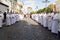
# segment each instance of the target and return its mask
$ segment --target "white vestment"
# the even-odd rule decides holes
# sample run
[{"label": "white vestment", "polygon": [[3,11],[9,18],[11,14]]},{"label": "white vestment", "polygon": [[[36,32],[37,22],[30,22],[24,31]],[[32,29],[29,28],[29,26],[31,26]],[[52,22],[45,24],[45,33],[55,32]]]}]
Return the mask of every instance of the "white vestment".
[{"label": "white vestment", "polygon": [[15,22],[15,15],[13,13],[13,25]]},{"label": "white vestment", "polygon": [[38,14],[36,14],[36,18],[35,18],[38,23]]},{"label": "white vestment", "polygon": [[2,25],[3,19],[3,14],[0,14],[0,27],[2,27],[3,23]]},{"label": "white vestment", "polygon": [[48,26],[48,15],[46,14],[44,14],[43,19],[43,26],[46,27]]},{"label": "white vestment", "polygon": [[43,25],[43,15],[45,14],[41,13],[41,25]]},{"label": "white vestment", "polygon": [[7,15],[6,21],[6,25],[11,25],[11,17],[8,13]]},{"label": "white vestment", "polygon": [[17,20],[18,22],[19,20],[20,19],[18,14],[16,14]]},{"label": "white vestment", "polygon": [[19,20],[23,20],[24,16],[25,15],[19,14]]},{"label": "white vestment", "polygon": [[16,14],[14,14],[15,16],[15,23],[16,21]]},{"label": "white vestment", "polygon": [[52,24],[52,19],[54,15],[54,13],[49,13],[48,16],[48,29],[51,30]]},{"label": "white vestment", "polygon": [[41,14],[39,14],[38,17],[38,22],[41,23]]},{"label": "white vestment", "polygon": [[51,31],[52,33],[56,33],[57,35],[58,31],[58,14],[55,14],[52,21],[52,27]]}]

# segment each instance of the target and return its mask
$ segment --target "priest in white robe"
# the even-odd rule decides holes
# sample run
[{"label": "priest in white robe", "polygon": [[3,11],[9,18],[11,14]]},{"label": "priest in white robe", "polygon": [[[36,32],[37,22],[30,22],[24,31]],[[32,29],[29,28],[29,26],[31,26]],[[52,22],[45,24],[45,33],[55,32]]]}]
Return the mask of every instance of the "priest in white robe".
[{"label": "priest in white robe", "polygon": [[35,18],[38,23],[38,14],[36,14],[36,18]]},{"label": "priest in white robe", "polygon": [[38,23],[41,23],[41,14],[39,14],[38,17]]},{"label": "priest in white robe", "polygon": [[40,14],[40,23],[42,26],[42,14]]},{"label": "priest in white robe", "polygon": [[41,25],[43,25],[43,17],[44,13],[41,13]]},{"label": "priest in white robe", "polygon": [[3,18],[4,20],[3,15],[1,12],[0,17],[0,27],[2,27],[3,23]]},{"label": "priest in white robe", "polygon": [[48,16],[46,12],[43,17],[43,26],[47,28],[48,24]]},{"label": "priest in white robe", "polygon": [[6,23],[6,25],[11,25],[11,18],[10,14],[7,14]]},{"label": "priest in white robe", "polygon": [[51,32],[57,34],[58,32],[58,13],[54,13],[53,19],[52,22],[52,27]]},{"label": "priest in white robe", "polygon": [[52,13],[49,13],[48,16],[48,30],[51,30],[52,24],[52,19],[54,15],[53,11]]},{"label": "priest in white robe", "polygon": [[16,23],[15,22],[15,15],[14,14],[10,14],[12,15],[12,24]]}]

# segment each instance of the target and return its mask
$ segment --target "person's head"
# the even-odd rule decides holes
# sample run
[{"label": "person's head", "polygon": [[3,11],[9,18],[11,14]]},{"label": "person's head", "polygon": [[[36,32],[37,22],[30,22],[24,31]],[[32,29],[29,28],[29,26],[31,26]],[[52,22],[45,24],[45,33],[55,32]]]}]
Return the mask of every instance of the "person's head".
[{"label": "person's head", "polygon": [[3,13],[6,14],[6,12]]},{"label": "person's head", "polygon": [[57,13],[59,14],[58,10]]},{"label": "person's head", "polygon": [[0,12],[1,14],[1,10]]},{"label": "person's head", "polygon": [[53,11],[49,12],[52,13],[53,13]]},{"label": "person's head", "polygon": [[56,11],[55,10],[54,14],[60,13]]},{"label": "person's head", "polygon": [[56,12],[53,13],[56,14]]},{"label": "person's head", "polygon": [[0,14],[4,12],[0,11]]}]

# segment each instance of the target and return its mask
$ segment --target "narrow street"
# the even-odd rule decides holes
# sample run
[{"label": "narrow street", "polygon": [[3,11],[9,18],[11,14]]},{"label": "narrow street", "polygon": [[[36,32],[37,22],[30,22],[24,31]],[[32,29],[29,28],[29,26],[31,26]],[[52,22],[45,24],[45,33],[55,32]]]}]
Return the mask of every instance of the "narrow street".
[{"label": "narrow street", "polygon": [[14,24],[10,26],[6,26],[6,28],[4,25],[4,27],[0,29],[0,40],[58,40],[56,36],[57,35],[52,34],[51,32],[44,28],[36,22],[29,18],[24,18],[24,20],[21,20],[21,21]]}]

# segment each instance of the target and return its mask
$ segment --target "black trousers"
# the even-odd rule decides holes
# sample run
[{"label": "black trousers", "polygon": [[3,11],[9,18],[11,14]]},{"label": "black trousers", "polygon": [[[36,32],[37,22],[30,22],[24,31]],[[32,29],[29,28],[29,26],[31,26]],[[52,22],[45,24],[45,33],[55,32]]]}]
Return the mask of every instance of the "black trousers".
[{"label": "black trousers", "polygon": [[60,31],[58,31],[58,36],[60,39]]},{"label": "black trousers", "polygon": [[3,22],[6,22],[6,19],[4,19]]}]

